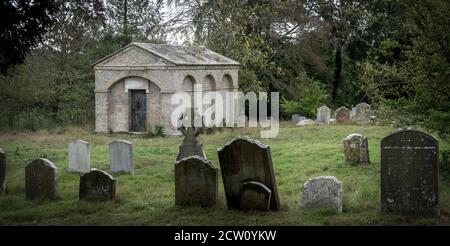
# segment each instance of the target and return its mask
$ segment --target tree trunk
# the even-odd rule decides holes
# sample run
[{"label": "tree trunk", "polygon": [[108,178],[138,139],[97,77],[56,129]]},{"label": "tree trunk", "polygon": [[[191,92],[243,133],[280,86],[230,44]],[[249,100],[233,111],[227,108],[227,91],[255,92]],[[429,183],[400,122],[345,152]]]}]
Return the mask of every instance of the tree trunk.
[{"label": "tree trunk", "polygon": [[335,104],[337,99],[338,88],[340,84],[341,75],[342,65],[342,49],[340,45],[337,45],[336,49],[335,60],[335,72],[333,81],[332,94],[332,103]]}]

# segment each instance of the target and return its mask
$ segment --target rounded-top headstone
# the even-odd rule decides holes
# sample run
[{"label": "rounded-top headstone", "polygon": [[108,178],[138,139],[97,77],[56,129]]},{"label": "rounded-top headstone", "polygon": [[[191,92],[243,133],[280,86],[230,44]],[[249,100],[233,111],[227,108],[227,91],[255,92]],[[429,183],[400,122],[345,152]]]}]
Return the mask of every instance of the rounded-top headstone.
[{"label": "rounded-top headstone", "polygon": [[331,209],[337,212],[342,212],[342,182],[335,177],[331,176],[320,176],[309,179],[309,180],[303,184],[304,193],[302,202],[304,207],[308,209]]},{"label": "rounded-top headstone", "polygon": [[132,143],[128,141],[124,140],[117,140],[109,143],[109,155],[110,169],[112,173],[120,173],[120,172],[133,174],[134,170],[133,163],[133,152]]},{"label": "rounded-top headstone", "polygon": [[344,158],[346,162],[359,163],[365,164],[370,163],[369,154],[368,139],[362,135],[357,133],[352,133],[347,136],[347,137],[343,139],[344,151]]},{"label": "rounded-top headstone", "polygon": [[40,198],[56,199],[57,193],[57,168],[54,163],[45,158],[41,158],[33,161],[25,167],[25,176],[26,198],[29,199],[42,199]]},{"label": "rounded-top headstone", "polygon": [[363,103],[357,104],[355,108],[355,114],[354,118],[357,124],[361,125],[365,125],[370,123],[371,119],[370,116],[370,112],[371,106],[368,104],[364,102]]},{"label": "rounded-top headstone", "polygon": [[317,109],[317,123],[320,125],[329,125],[331,116],[331,112],[330,108],[328,108],[325,104]]},{"label": "rounded-top headstone", "polygon": [[116,187],[116,181],[111,175],[104,171],[93,168],[90,172],[86,173],[80,177],[79,196],[79,200],[100,201],[106,201],[115,199]]},{"label": "rounded-top headstone", "polygon": [[382,139],[381,144],[381,209],[385,212],[390,212],[398,214],[406,214],[424,216],[439,216],[438,165],[439,141],[434,137],[424,132],[413,130],[401,130],[389,135]]}]

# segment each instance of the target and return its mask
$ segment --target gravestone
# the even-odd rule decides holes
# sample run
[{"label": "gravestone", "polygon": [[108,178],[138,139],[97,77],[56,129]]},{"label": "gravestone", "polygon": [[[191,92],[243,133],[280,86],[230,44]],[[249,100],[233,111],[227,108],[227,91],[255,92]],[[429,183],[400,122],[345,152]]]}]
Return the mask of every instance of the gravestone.
[{"label": "gravestone", "polygon": [[[187,114],[181,115],[180,120],[184,119],[185,123],[190,121],[190,126],[186,127],[183,123],[178,129],[184,136],[183,142],[179,147],[179,152],[176,159],[178,161],[186,157],[193,156],[199,156],[202,158],[206,159],[206,156],[204,152],[203,146],[197,138],[202,132],[203,127],[198,127],[194,126],[195,120],[202,116],[200,116],[194,111],[196,110],[191,110],[191,117],[184,118]],[[204,125],[203,118],[202,120],[202,125]]]},{"label": "gravestone", "polygon": [[348,135],[347,137],[343,139],[344,151],[344,158],[346,162],[359,163],[365,164],[370,163],[368,142],[367,138],[360,134],[353,133],[353,134]]},{"label": "gravestone", "polygon": [[298,114],[293,114],[291,117],[291,119],[292,123],[297,124],[300,120],[300,115]]},{"label": "gravestone", "polygon": [[330,122],[331,112],[330,108],[326,107],[328,106],[323,105],[317,109],[317,123],[320,125],[329,125]]},{"label": "gravestone", "polygon": [[304,126],[311,125],[315,123],[313,120],[309,119],[304,119],[302,120],[301,120],[295,125],[300,126]]},{"label": "gravestone", "polygon": [[219,158],[227,203],[229,209],[241,209],[241,194],[243,183],[251,181],[258,182],[266,186],[271,191],[270,204],[269,209],[276,211],[280,209],[280,204],[277,189],[275,175],[269,146],[247,137],[238,137],[225,145],[222,149],[218,149]]},{"label": "gravestone", "polygon": [[381,144],[381,209],[385,212],[390,212],[398,214],[406,214],[428,216],[439,216],[438,168],[438,140],[429,134],[415,130],[400,130],[382,139]]},{"label": "gravestone", "polygon": [[339,123],[346,123],[350,121],[350,111],[351,110],[347,109],[344,105],[336,110],[336,122]]},{"label": "gravestone", "polygon": [[350,112],[350,118],[353,119],[355,118],[356,112],[356,107],[352,107],[351,111]]},{"label": "gravestone", "polygon": [[98,201],[111,201],[115,199],[116,187],[116,180],[109,174],[104,171],[95,169],[94,168],[89,171],[91,172],[86,173],[80,177],[79,194],[79,200]]},{"label": "gravestone", "polygon": [[332,209],[338,212],[342,212],[342,182],[335,177],[331,176],[320,176],[309,179],[303,186],[304,192],[302,203],[305,208],[310,209]]},{"label": "gravestone", "polygon": [[83,140],[72,140],[69,144],[69,170],[70,172],[81,173],[86,173],[90,171],[90,154],[91,150],[90,143]]},{"label": "gravestone", "polygon": [[198,156],[191,156],[182,159],[175,164],[175,204],[179,206],[193,206],[210,207],[215,205],[218,197],[218,171],[216,167],[214,167],[212,163]]},{"label": "gravestone", "polygon": [[53,162],[43,158],[41,158],[33,161],[25,167],[25,181],[26,199],[38,199],[47,198],[52,200],[56,199],[57,193],[57,169]]},{"label": "gravestone", "polygon": [[133,163],[133,152],[132,143],[128,141],[122,140],[117,140],[109,143],[109,155],[110,169],[112,173],[116,173],[120,172],[129,173],[133,174],[134,170]]},{"label": "gravestone", "polygon": [[241,189],[240,202],[240,210],[253,210],[268,211],[270,208],[270,202],[272,193],[270,189],[262,183],[254,181],[243,182]]},{"label": "gravestone", "polygon": [[5,193],[6,189],[6,156],[4,151],[0,148],[0,196],[1,196]]},{"label": "gravestone", "polygon": [[370,123],[371,120],[370,115],[370,107],[372,107],[368,104],[363,102],[364,103],[357,104],[356,107],[355,112],[355,116],[354,118],[357,124],[361,125],[365,125]]}]

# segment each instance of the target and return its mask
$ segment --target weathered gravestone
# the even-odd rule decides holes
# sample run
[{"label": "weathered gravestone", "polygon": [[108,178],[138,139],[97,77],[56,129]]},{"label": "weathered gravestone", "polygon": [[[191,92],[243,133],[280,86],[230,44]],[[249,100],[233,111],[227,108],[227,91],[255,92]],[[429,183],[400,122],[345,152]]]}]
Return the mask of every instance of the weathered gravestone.
[{"label": "weathered gravestone", "polygon": [[292,123],[297,124],[300,120],[300,115],[298,114],[293,114],[291,117],[291,119]]},{"label": "weathered gravestone", "polygon": [[336,122],[339,123],[346,123],[350,121],[350,111],[351,110],[347,109],[344,105],[336,110]]},{"label": "weathered gravestone", "polygon": [[79,194],[79,200],[98,201],[106,201],[110,200],[110,201],[115,199],[116,187],[116,180],[110,175],[104,171],[95,169],[91,169],[90,172],[86,173],[80,177]]},{"label": "weathered gravestone", "polygon": [[[203,146],[197,138],[202,132],[203,127],[198,127],[194,126],[195,122],[195,119],[199,119],[199,115],[191,109],[191,114],[188,118],[186,113],[180,117],[180,120],[184,120],[184,122],[178,129],[184,136],[183,142],[179,147],[179,152],[176,160],[178,161],[186,157],[192,156],[196,155],[206,159],[206,156],[204,152]],[[189,126],[187,127],[183,124],[190,122]],[[204,123],[202,118],[202,125]]]},{"label": "weathered gravestone", "polygon": [[317,123],[320,125],[329,125],[330,122],[331,112],[330,108],[326,107],[328,106],[323,105],[317,109]]},{"label": "weathered gravestone", "polygon": [[85,173],[89,172],[90,168],[90,154],[91,150],[90,143],[83,140],[72,140],[69,144],[69,171],[72,172],[81,173]]},{"label": "weathered gravestone", "polygon": [[240,210],[255,210],[266,211],[270,209],[270,204],[272,192],[268,187],[263,184],[259,182],[253,181],[243,183],[241,188],[240,203]]},{"label": "weathered gravestone", "polygon": [[351,111],[350,112],[350,118],[353,119],[355,118],[356,112],[356,107],[352,107]]},{"label": "weathered gravestone", "polygon": [[120,172],[129,173],[133,174],[134,170],[133,163],[133,152],[132,143],[128,141],[122,140],[116,140],[109,144],[109,157],[110,169],[112,173],[116,173]]},{"label": "weathered gravestone", "polygon": [[362,102],[364,103],[357,104],[356,106],[354,120],[355,120],[357,124],[362,125],[369,124],[371,120],[370,114],[370,110],[371,106],[369,104]]},{"label": "weathered gravestone", "polygon": [[175,204],[179,206],[196,206],[207,207],[214,206],[216,203],[218,195],[218,171],[216,167],[214,167],[212,163],[198,156],[191,156],[182,159],[175,164]]},{"label": "weathered gravestone", "polygon": [[0,148],[0,196],[1,196],[5,193],[6,189],[6,156],[4,151]]},{"label": "weathered gravestone", "polygon": [[439,215],[438,173],[438,140],[429,134],[415,130],[402,130],[389,135],[381,140],[381,209],[385,212],[390,212],[398,214],[407,214],[427,216],[435,216]]},{"label": "weathered gravestone", "polygon": [[57,193],[57,168],[54,163],[44,158],[40,158],[33,161],[25,167],[25,179],[26,199],[40,199],[45,198],[52,199],[56,199]]},{"label": "weathered gravestone", "polygon": [[304,190],[303,200],[302,202],[304,207],[308,209],[331,209],[337,212],[342,212],[342,182],[335,177],[331,176],[320,176],[309,179],[303,186]]},{"label": "weathered gravestone", "polygon": [[[269,210],[276,211],[280,209],[280,205],[270,150],[269,146],[247,137],[238,137],[225,145],[223,148],[218,150],[219,158],[227,203],[229,209],[248,209],[248,206],[241,207],[241,201],[252,201],[256,197],[259,201],[262,197],[253,193],[265,193],[259,190],[253,189],[253,182],[251,187],[243,184],[250,181],[260,183],[268,188],[271,192]],[[248,195],[252,197],[244,197]]]},{"label": "weathered gravestone", "polygon": [[344,151],[344,158],[346,162],[359,163],[365,164],[370,163],[368,142],[367,138],[360,134],[353,133],[353,134],[348,135],[347,137],[343,139]]}]

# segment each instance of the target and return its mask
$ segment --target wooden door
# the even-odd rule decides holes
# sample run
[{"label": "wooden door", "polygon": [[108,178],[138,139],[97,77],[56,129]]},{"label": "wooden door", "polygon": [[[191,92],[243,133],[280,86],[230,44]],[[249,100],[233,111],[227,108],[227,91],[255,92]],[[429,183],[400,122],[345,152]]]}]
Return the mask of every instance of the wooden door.
[{"label": "wooden door", "polygon": [[131,131],[136,132],[144,132],[146,129],[147,114],[146,105],[146,91],[144,90],[130,90],[131,92]]}]

